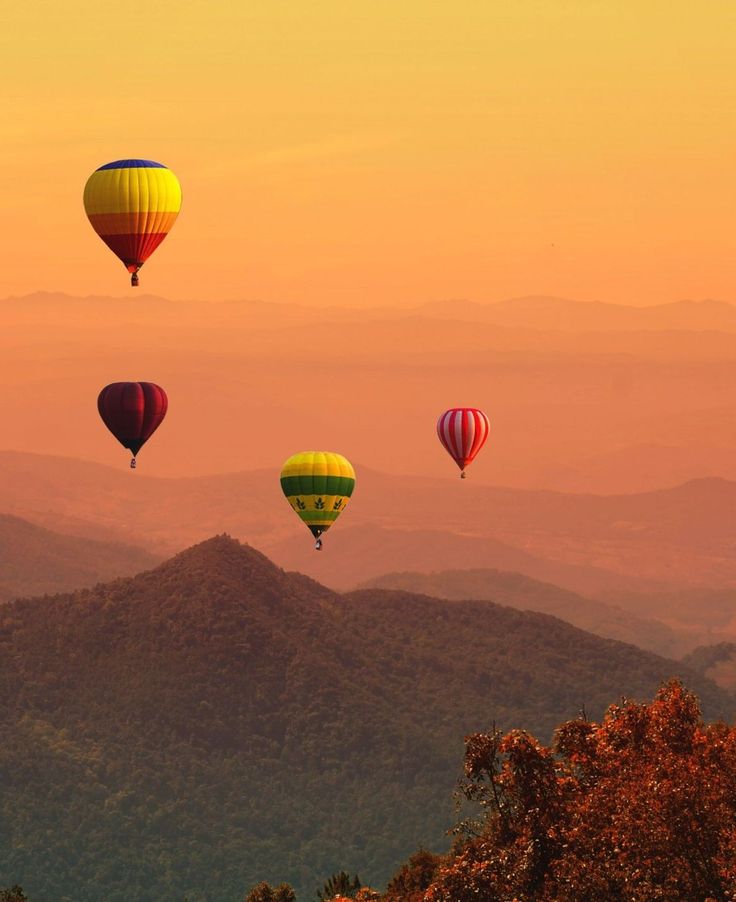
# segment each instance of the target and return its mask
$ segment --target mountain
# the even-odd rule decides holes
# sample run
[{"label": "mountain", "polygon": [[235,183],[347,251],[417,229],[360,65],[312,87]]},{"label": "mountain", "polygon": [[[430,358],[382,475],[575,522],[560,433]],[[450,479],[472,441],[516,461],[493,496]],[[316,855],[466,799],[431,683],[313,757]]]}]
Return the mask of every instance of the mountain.
[{"label": "mountain", "polygon": [[160,562],[160,558],[138,547],[75,537],[48,530],[14,516],[0,514],[0,602],[16,597],[68,591],[122,576],[127,576],[152,567]]},{"label": "mountain", "polygon": [[603,485],[610,494],[644,493],[661,485],[661,475],[666,472],[668,484],[672,487],[704,478],[724,478],[732,482],[736,481],[736,450],[732,447],[718,447],[707,443],[694,441],[688,446],[666,445],[654,443],[629,445],[624,447],[616,446],[584,459],[577,459],[567,464],[556,464],[547,468],[543,478],[548,487],[567,493],[596,494]]},{"label": "mountain", "polygon": [[491,601],[501,605],[553,615],[579,628],[603,637],[629,643],[665,656],[678,658],[695,647],[705,634],[688,633],[681,629],[677,631],[661,622],[642,618],[621,608],[594,600],[551,584],[532,579],[519,573],[487,569],[446,570],[429,573],[405,572],[392,572],[368,581],[361,588],[393,589],[453,600],[477,599]]},{"label": "mountain", "polygon": [[[732,515],[736,504],[736,483],[718,479],[701,479],[672,489],[633,495],[600,496],[524,491],[484,486],[456,479],[398,478],[361,468],[354,498],[345,519],[358,526],[358,517],[374,526],[407,531],[437,529],[471,539],[490,538],[555,564],[611,572],[619,577],[680,585],[736,586],[736,524]],[[546,574],[527,573],[586,594],[590,590]],[[480,559],[473,563],[446,563],[451,567],[493,566],[527,572],[523,567],[485,563]],[[402,567],[426,571],[436,569],[435,557],[428,553],[421,568],[407,563]],[[372,576],[396,567],[390,563]]]},{"label": "mountain", "polygon": [[275,542],[260,543],[266,552],[283,566],[303,572],[335,588],[347,589],[381,575],[388,569],[408,567],[420,572],[432,572],[438,561],[454,569],[491,568],[520,571],[534,578],[564,586],[573,591],[595,595],[618,591],[645,597],[647,591],[660,592],[665,584],[581,564],[569,564],[535,555],[489,536],[460,534],[456,532],[417,528],[392,529],[376,525],[349,526],[345,522],[324,538],[325,555],[314,555],[313,543],[297,536]]},{"label": "mountain", "polygon": [[70,595],[10,602],[0,618],[0,886],[20,882],[33,899],[69,902],[237,899],[258,880],[289,881],[308,897],[326,876],[343,867],[378,885],[419,845],[444,846],[452,815],[451,793],[462,761],[463,735],[497,723],[500,728],[526,727],[542,737],[582,707],[596,718],[613,697],[650,697],[660,681],[678,673],[700,694],[708,717],[732,715],[733,699],[685,666],[618,642],[591,635],[550,616],[474,601],[445,601],[403,592],[370,589],[339,595],[302,575],[284,572],[255,550],[219,535],[147,572]]},{"label": "mountain", "polygon": [[727,587],[719,589],[703,587],[692,588],[683,586],[678,588],[652,592],[620,592],[615,596],[619,606],[634,614],[640,614],[645,610],[647,615],[678,630],[682,630],[694,637],[700,636],[700,643],[711,646],[736,640],[736,587]]},{"label": "mountain", "polygon": [[[257,546],[288,568],[302,569],[333,586],[343,588],[395,569],[435,571],[439,548],[453,555],[441,558],[445,567],[510,569],[618,605],[617,594],[650,592],[685,587],[736,588],[736,535],[733,513],[736,503],[736,482],[704,478],[670,489],[631,495],[583,495],[493,487],[458,479],[453,471],[442,479],[381,473],[355,462],[358,482],[349,508],[325,544],[324,562],[312,553],[308,534],[290,511],[279,489],[278,468],[185,479],[146,476],[143,466],[136,472],[50,456],[0,452],[0,508],[49,528],[143,545],[157,552],[174,552],[222,529]],[[349,543],[344,539],[347,529],[361,529]],[[327,555],[330,547],[341,548],[341,559]],[[403,545],[409,556],[404,560],[397,551]]]},{"label": "mountain", "polygon": [[683,659],[683,663],[712,680],[718,685],[732,693],[736,692],[736,643],[730,642],[723,642],[695,648]]},{"label": "mountain", "polygon": [[580,301],[548,296],[524,296],[495,302],[481,303],[464,300],[456,301],[441,301],[423,305],[420,309],[423,314],[441,318],[461,319],[477,323],[486,323],[511,327],[533,327],[539,330],[554,330],[574,332],[601,331],[660,331],[667,330],[736,332],[736,304],[710,299],[698,301],[688,300],[653,305],[637,306],[598,302]]},{"label": "mountain", "polygon": [[444,477],[452,466],[436,440],[434,424],[441,410],[460,404],[481,405],[491,418],[491,438],[471,470],[475,482],[524,488],[607,493],[667,488],[704,475],[736,478],[736,330],[731,326],[736,306],[718,302],[693,302],[644,308],[544,299],[517,299],[493,304],[453,301],[410,310],[314,308],[259,302],[176,302],[145,295],[136,298],[74,297],[50,294],[0,300],[0,353],[4,362],[6,419],[14,425],[3,443],[20,451],[83,455],[102,463],[125,465],[125,456],[98,421],[94,401],[102,385],[123,379],[147,379],[165,386],[171,401],[166,421],[140,457],[143,472],[159,476],[194,476],[276,466],[301,447],[330,446],[379,470]]}]

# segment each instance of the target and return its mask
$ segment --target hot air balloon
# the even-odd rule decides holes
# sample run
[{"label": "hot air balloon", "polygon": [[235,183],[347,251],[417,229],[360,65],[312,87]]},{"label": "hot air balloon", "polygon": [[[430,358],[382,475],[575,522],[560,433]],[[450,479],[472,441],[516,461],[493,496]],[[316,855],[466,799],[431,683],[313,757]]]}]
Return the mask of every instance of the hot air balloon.
[{"label": "hot air balloon", "polygon": [[310,530],[315,538],[315,549],[321,551],[322,543],[321,535],[331,526],[346,507],[355,487],[355,475],[353,467],[347,459],[338,453],[330,452],[308,451],[293,455],[283,464],[280,479],[282,489],[293,509]]},{"label": "hot air balloon", "polygon": [[138,270],[164,239],[174,224],[181,207],[182,193],[177,177],[161,163],[140,159],[124,159],[103,165],[90,176],[84,190],[84,204],[87,215],[95,231],[123,263],[131,274],[131,284],[135,287],[139,283]]},{"label": "hot air balloon", "polygon": [[445,448],[455,461],[461,470],[461,479],[466,477],[465,468],[471,463],[486,441],[490,427],[488,417],[481,410],[474,408],[453,408],[444,412],[439,418],[437,424],[437,430],[439,438]]},{"label": "hot air balloon", "polygon": [[163,388],[153,383],[145,382],[117,382],[104,387],[98,397],[98,410],[103,421],[107,427],[123,446],[131,451],[133,455],[130,466],[133,470],[136,466],[136,456],[141,448],[162,422],[166,414],[168,406],[167,396]]}]

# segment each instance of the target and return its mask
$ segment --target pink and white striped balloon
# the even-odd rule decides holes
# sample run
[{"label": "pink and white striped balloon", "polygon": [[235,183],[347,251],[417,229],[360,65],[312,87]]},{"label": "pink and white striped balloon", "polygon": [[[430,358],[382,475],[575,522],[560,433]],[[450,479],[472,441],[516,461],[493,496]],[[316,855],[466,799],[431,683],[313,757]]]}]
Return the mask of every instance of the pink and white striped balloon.
[{"label": "pink and white striped balloon", "polygon": [[445,448],[455,461],[461,470],[461,478],[465,478],[465,467],[471,463],[486,441],[490,428],[490,424],[488,418],[484,412],[475,408],[453,408],[444,412],[439,418],[437,424],[437,430],[439,438]]}]

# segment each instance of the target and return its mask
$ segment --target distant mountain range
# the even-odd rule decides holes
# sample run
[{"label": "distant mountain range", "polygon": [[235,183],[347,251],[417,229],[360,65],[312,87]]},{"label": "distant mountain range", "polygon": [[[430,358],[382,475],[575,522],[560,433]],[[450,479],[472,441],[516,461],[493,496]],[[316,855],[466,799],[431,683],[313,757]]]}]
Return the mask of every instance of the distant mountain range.
[{"label": "distant mountain range", "polygon": [[127,318],[137,319],[141,307],[156,321],[177,315],[185,323],[199,323],[210,326],[247,321],[250,326],[257,324],[264,328],[281,327],[328,321],[347,323],[427,317],[432,319],[485,322],[510,328],[583,332],[592,331],[680,330],[691,331],[736,331],[736,303],[712,299],[686,300],[650,305],[629,305],[592,301],[583,301],[543,295],[532,295],[485,302],[459,298],[431,302],[412,307],[357,307],[315,306],[247,300],[226,302],[174,301],[158,296],[145,294],[130,298],[95,296],[81,298],[55,292],[38,292],[30,295],[0,299],[0,311],[27,322],[36,322],[39,317],[46,323],[55,315],[67,317],[70,311],[99,312],[101,303],[118,314],[123,311]]},{"label": "distant mountain range", "polygon": [[208,303],[174,302],[145,295],[134,298],[73,298],[55,293],[0,301],[0,347],[6,374],[5,416],[14,425],[4,443],[20,451],[84,455],[101,462],[125,464],[123,454],[98,421],[94,404],[99,388],[111,381],[142,378],[163,383],[172,400],[166,423],[143,452],[140,465],[149,474],[187,476],[276,466],[298,448],[328,445],[379,470],[443,477],[453,466],[436,440],[433,426],[441,410],[460,403],[483,407],[491,419],[491,437],[471,473],[477,483],[604,494],[667,488],[704,475],[736,480],[736,305],[715,301],[687,301],[653,307],[631,307],[543,298],[522,298],[490,304],[456,300],[410,309],[315,308],[257,302]]},{"label": "distant mountain range", "polygon": [[451,792],[462,762],[463,735],[496,724],[501,728],[526,727],[545,739],[556,724],[584,708],[595,719],[620,694],[648,699],[661,681],[678,673],[699,694],[708,717],[733,716],[733,699],[688,667],[621,643],[597,637],[543,614],[515,610],[485,601],[445,601],[404,592],[368,589],[341,596],[303,576],[282,571],[261,554],[226,537],[216,537],[186,551],[149,572],[70,595],[8,603],[0,615],[0,885],[22,884],[31,898],[80,902],[237,899],[259,879],[292,882],[307,899],[328,875],[343,867],[379,886],[417,846],[442,847],[452,816]]},{"label": "distant mountain range", "polygon": [[[315,557],[310,542],[298,541],[297,535],[271,545],[271,551],[291,568],[316,573],[332,586],[353,588],[363,574],[417,560],[454,564],[460,569],[435,572],[394,572],[366,579],[364,587],[399,589],[449,599],[484,599],[517,608],[551,614],[595,634],[631,643],[657,653],[677,658],[699,645],[736,637],[736,589],[677,588],[589,567],[564,564],[539,557],[496,540],[428,530],[392,530],[381,527],[348,527],[330,533],[330,555]],[[46,517],[65,529],[65,533],[46,529],[15,516],[0,515],[0,602],[16,597],[68,591],[148,569],[160,562],[160,555],[118,540],[123,531],[110,526],[104,500],[93,506],[95,491],[104,499],[106,489],[94,482],[102,473],[130,489],[130,477],[79,463],[53,460],[46,477],[54,475],[54,462],[70,475],[75,472],[80,489],[90,494],[89,515],[94,507],[104,518],[102,523],[65,516],[62,511]],[[572,586],[602,597],[612,593],[621,601],[618,607],[560,586]],[[145,480],[145,495],[155,501],[158,492],[161,480]],[[135,505],[111,488],[108,495],[135,510]],[[478,560],[497,565],[497,569],[473,569]],[[178,523],[186,520],[175,508],[170,514]],[[102,541],[94,535],[109,535],[109,541]],[[168,496],[176,505],[175,492]],[[205,500],[194,493],[201,505]]]},{"label": "distant mountain range", "polygon": [[47,456],[0,452],[0,509],[61,532],[140,544],[154,553],[175,551],[222,529],[261,548],[286,567],[301,570],[334,587],[346,588],[391,570],[404,569],[428,572],[438,569],[489,568],[511,570],[616,604],[618,595],[707,587],[720,589],[736,587],[736,483],[718,479],[696,480],[672,489],[631,495],[601,496],[496,488],[458,479],[454,474],[442,479],[390,475],[356,465],[359,480],[349,509],[327,538],[323,556],[314,555],[308,533],[289,509],[278,484],[278,468],[189,479],[162,479],[93,464]]},{"label": "distant mountain range", "polygon": [[324,539],[325,556],[319,558],[315,556],[312,544],[294,536],[275,542],[256,542],[284,567],[305,573],[339,589],[347,589],[381,575],[387,570],[409,567],[420,572],[432,572],[438,564],[459,570],[489,568],[521,572],[538,580],[557,584],[573,591],[598,597],[615,597],[617,593],[645,595],[649,592],[661,592],[667,587],[667,583],[614,572],[584,564],[570,564],[530,553],[525,550],[483,535],[466,535],[459,532],[406,527],[398,529],[365,523],[351,527],[346,522]]},{"label": "distant mountain range", "polygon": [[695,648],[682,662],[701,673],[732,693],[736,692],[736,644],[732,642],[723,642]]},{"label": "distant mountain range", "polygon": [[0,602],[16,597],[62,592],[89,586],[121,576],[128,576],[150,568],[160,562],[160,557],[134,546],[66,535],[48,530],[13,516],[0,514]]},{"label": "distant mountain range", "polygon": [[[698,645],[736,639],[736,582],[734,509],[736,484],[716,479],[695,481],[670,490],[622,496],[569,495],[487,487],[468,480],[395,477],[358,466],[358,486],[349,511],[326,539],[324,553],[315,555],[311,539],[282,498],[275,471],[259,471],[189,479],[163,479],[63,458],[0,451],[0,508],[63,536],[49,537],[26,522],[5,520],[7,562],[0,583],[0,597],[67,590],[150,567],[159,558],[223,529],[257,546],[284,567],[307,574],[336,589],[345,590],[397,571],[412,571],[408,582],[390,584],[450,597],[504,599],[498,575],[485,579],[466,571],[503,571],[522,581],[506,599],[508,604],[551,612],[594,632],[676,657]],[[438,568],[461,571],[442,579]]]},{"label": "distant mountain range", "polygon": [[674,330],[697,331],[707,330],[736,332],[736,304],[710,299],[697,301],[687,300],[653,305],[635,306],[599,302],[579,301],[547,296],[527,296],[487,303],[481,303],[465,300],[450,300],[426,304],[418,309],[424,314],[437,317],[491,323],[510,328],[527,328],[576,332],[599,331],[660,331]]}]

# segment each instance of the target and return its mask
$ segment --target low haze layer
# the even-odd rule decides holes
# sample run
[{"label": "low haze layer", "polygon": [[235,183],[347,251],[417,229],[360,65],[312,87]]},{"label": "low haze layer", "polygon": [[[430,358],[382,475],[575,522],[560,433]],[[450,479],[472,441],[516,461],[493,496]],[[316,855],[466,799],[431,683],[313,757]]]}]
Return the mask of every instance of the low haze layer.
[{"label": "low haze layer", "polygon": [[[261,548],[283,567],[304,572],[334,588],[345,589],[400,569],[431,575],[439,566],[463,571],[484,568],[515,572],[629,611],[637,618],[652,619],[679,637],[671,646],[643,633],[639,643],[674,654],[704,643],[736,638],[733,506],[736,502],[736,483],[718,479],[697,480],[671,489],[632,495],[600,496],[495,488],[453,478],[436,479],[399,477],[358,467],[358,487],[346,514],[326,537],[323,553],[315,554],[311,536],[289,508],[273,472],[265,470],[186,479],[167,479],[65,458],[0,452],[0,504],[8,511],[42,526],[76,536],[137,545],[156,555],[176,551],[220,528]],[[461,573],[451,597],[495,597],[484,590],[479,596]],[[636,624],[632,621],[624,632],[603,633],[636,641]],[[591,620],[577,620],[568,613],[573,622],[591,629]],[[518,599],[536,595],[526,587]],[[432,519],[441,510],[441,524]]]},{"label": "low haze layer", "polygon": [[673,304],[643,309],[542,298],[521,299],[495,304],[443,303],[406,311],[379,308],[361,311],[268,304],[171,302],[144,295],[132,299],[74,298],[61,295],[37,295],[0,302],[0,346],[6,373],[5,418],[14,426],[3,442],[6,448],[87,458],[124,467],[126,455],[101,425],[95,407],[97,392],[108,382],[143,379],[163,385],[171,398],[168,419],[140,456],[143,473],[190,476],[264,467],[275,471],[294,451],[325,446],[376,469],[453,479],[458,473],[436,439],[435,421],[442,410],[460,404],[480,406],[491,419],[491,437],[468,473],[474,482],[597,494],[646,491],[709,475],[736,479],[736,306],[713,302]]}]

